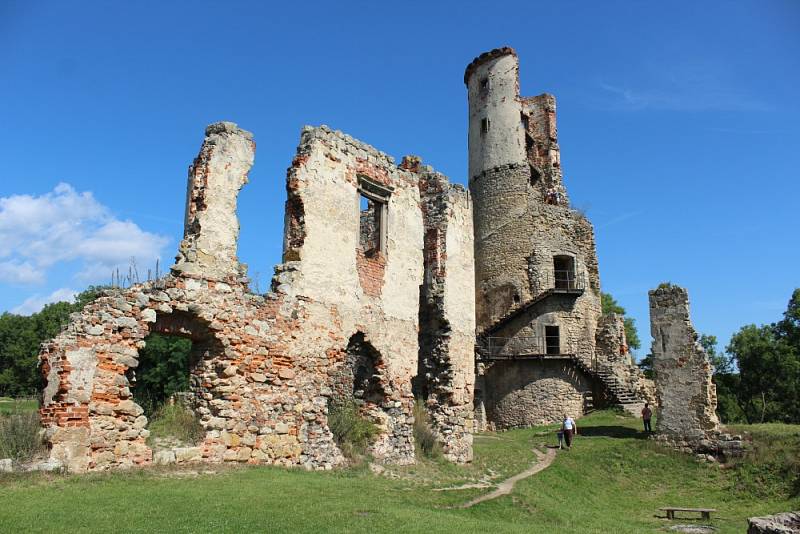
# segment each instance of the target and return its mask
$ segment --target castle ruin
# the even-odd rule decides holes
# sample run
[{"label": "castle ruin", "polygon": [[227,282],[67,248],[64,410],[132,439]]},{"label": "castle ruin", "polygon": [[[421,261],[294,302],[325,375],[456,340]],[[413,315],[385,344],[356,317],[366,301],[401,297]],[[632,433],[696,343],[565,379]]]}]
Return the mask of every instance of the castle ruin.
[{"label": "castle ruin", "polygon": [[635,412],[640,403],[639,382],[642,378],[630,359],[620,318],[602,318],[599,273],[593,227],[584,215],[571,208],[563,180],[557,133],[555,96],[546,93],[535,97],[520,97],[518,57],[512,48],[499,48],[478,57],[466,68],[464,79],[468,89],[469,111],[469,186],[474,205],[476,300],[476,319],[478,338],[476,409],[480,423],[500,428],[557,422],[565,414],[578,415],[597,404],[623,404]]},{"label": "castle ruin", "polygon": [[[565,412],[577,417],[593,406],[617,404],[636,410],[647,388],[627,349],[621,317],[601,315],[599,273],[592,225],[571,207],[562,180],[553,96],[520,97],[517,53],[506,47],[476,57],[465,72],[469,106],[469,192],[411,155],[399,163],[372,147],[324,126],[303,128],[297,152],[287,172],[283,254],[266,295],[250,292],[245,267],[237,260],[237,198],[255,158],[253,135],[226,121],[209,126],[199,154],[189,170],[184,237],[171,273],[160,279],[108,292],[76,314],[62,333],[44,345],[39,359],[46,384],[41,412],[52,461],[75,472],[181,461],[240,462],[328,469],[344,462],[328,425],[329,408],[336,402],[354,401],[380,431],[370,450],[376,461],[401,464],[414,462],[413,397],[424,400],[434,432],[451,462],[469,462],[472,457],[472,433],[475,428],[524,426],[557,421]],[[190,403],[205,432],[199,445],[155,453],[148,444],[147,418],[132,396],[139,353],[153,332],[189,338],[192,342]]]}]

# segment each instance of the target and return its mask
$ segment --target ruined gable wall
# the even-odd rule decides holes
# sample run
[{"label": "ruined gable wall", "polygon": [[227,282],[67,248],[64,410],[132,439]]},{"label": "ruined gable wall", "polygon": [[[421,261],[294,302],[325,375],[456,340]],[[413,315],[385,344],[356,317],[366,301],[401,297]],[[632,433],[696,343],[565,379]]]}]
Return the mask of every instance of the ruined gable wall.
[{"label": "ruined gable wall", "polygon": [[[334,132],[326,127],[314,128],[306,127],[302,133],[298,153],[288,174],[291,193],[303,203],[302,241],[294,240],[299,246],[284,251],[284,256],[297,259],[283,266],[284,272],[279,277],[286,292],[312,300],[320,309],[320,328],[328,330],[338,340],[341,362],[349,338],[360,331],[382,357],[382,381],[391,401],[384,414],[379,414],[387,431],[374,447],[373,453],[400,462],[413,462],[413,445],[410,433],[412,404],[411,379],[417,371],[419,287],[423,282],[423,225],[417,175],[396,166],[392,158],[340,132]],[[392,190],[387,209],[386,250],[368,257],[359,245],[359,176]]]},{"label": "ruined gable wall", "polygon": [[657,421],[656,432],[668,441],[695,443],[719,432],[719,422],[715,412],[717,403],[715,386],[712,381],[712,367],[707,355],[697,340],[698,336],[690,320],[688,294],[685,288],[664,284],[649,292],[653,361],[658,402],[656,413]]}]

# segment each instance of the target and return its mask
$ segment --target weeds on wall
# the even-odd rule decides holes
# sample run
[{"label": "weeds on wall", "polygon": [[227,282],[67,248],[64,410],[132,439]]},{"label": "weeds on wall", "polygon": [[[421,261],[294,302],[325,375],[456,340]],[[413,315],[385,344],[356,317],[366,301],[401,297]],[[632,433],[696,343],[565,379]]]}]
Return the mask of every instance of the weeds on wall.
[{"label": "weeds on wall", "polygon": [[0,459],[10,458],[17,462],[23,462],[31,460],[37,455],[46,451],[42,440],[40,419],[38,411],[24,409],[20,406],[16,406],[5,414],[0,413]]},{"label": "weeds on wall", "polygon": [[423,400],[417,399],[414,404],[413,413],[414,418],[413,431],[417,456],[422,456],[433,459],[439,459],[442,455],[442,450],[436,436],[431,427],[429,414]]},{"label": "weeds on wall", "polygon": [[328,425],[339,448],[346,457],[353,461],[363,460],[367,455],[367,449],[378,433],[377,426],[360,413],[358,405],[353,401],[340,404],[335,404],[330,407],[328,417]]}]

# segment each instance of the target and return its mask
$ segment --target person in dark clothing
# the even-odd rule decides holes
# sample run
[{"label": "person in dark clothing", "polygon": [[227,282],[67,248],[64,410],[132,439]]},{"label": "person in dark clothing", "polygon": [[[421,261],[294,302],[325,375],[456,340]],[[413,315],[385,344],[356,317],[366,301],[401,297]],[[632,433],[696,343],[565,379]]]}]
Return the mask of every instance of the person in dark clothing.
[{"label": "person in dark clothing", "polygon": [[652,432],[651,424],[652,412],[649,406],[647,402],[641,412],[644,426],[644,431],[649,433]]}]

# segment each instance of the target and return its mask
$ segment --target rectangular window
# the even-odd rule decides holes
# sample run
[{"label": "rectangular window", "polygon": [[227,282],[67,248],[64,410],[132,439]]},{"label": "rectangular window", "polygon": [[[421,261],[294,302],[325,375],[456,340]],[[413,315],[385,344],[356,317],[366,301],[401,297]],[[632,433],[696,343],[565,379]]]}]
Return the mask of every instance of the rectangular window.
[{"label": "rectangular window", "polygon": [[490,80],[487,76],[486,78],[482,78],[480,82],[480,90],[487,93],[490,88]]},{"label": "rectangular window", "polygon": [[482,133],[486,133],[489,131],[490,127],[490,122],[489,118],[483,118],[481,121],[481,129]]},{"label": "rectangular window", "polygon": [[545,326],[545,333],[546,355],[557,355],[561,354],[560,345],[559,326]]},{"label": "rectangular window", "polygon": [[553,260],[554,264],[554,287],[558,289],[576,289],[576,284],[575,265],[574,258],[570,256],[554,256]]},{"label": "rectangular window", "polygon": [[385,252],[387,232],[388,202],[392,190],[359,177],[359,246],[364,253],[369,255],[381,252]]}]

